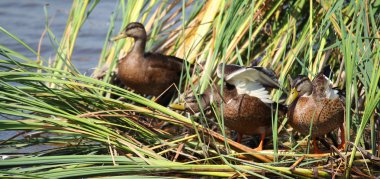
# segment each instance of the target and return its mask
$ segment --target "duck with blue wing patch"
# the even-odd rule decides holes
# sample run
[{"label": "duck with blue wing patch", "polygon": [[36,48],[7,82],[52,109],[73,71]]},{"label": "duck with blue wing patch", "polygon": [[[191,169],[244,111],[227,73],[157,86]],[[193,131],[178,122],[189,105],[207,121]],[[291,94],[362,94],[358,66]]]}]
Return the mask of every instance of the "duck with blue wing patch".
[{"label": "duck with blue wing patch", "polygon": [[[185,105],[187,110],[195,112],[199,112],[199,105],[203,110],[212,103],[216,103],[218,107],[223,102],[223,114],[225,126],[238,132],[238,142],[241,142],[243,134],[250,135],[260,135],[261,137],[259,146],[255,149],[259,151],[263,149],[263,142],[266,135],[271,133],[272,117],[275,111],[276,105],[272,100],[270,94],[270,90],[273,88],[279,88],[279,84],[276,77],[274,75],[270,75],[255,67],[244,67],[236,65],[229,65],[219,64],[217,70],[217,75],[223,82],[223,90],[219,91],[220,86],[216,86],[213,88],[208,88],[201,96],[200,105],[194,100],[189,100],[192,98],[187,98]],[[285,114],[281,110],[280,113]]]}]

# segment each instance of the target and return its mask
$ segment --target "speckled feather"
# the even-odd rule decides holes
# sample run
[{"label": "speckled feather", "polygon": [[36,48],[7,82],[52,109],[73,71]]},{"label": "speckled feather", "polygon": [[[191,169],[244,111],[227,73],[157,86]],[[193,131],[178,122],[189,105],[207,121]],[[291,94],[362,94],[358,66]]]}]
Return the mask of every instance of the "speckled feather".
[{"label": "speckled feather", "polygon": [[335,98],[334,100],[324,99],[317,101],[314,100],[313,97],[301,97],[289,107],[289,122],[292,127],[296,130],[303,134],[308,135],[310,130],[310,126],[312,122],[312,130],[311,137],[317,137],[326,134],[331,131],[339,127],[344,121],[344,110],[342,102],[339,98]]},{"label": "speckled feather", "polygon": [[[305,135],[309,134],[310,128],[311,123],[312,125],[311,131],[312,129],[311,137],[317,137],[325,134],[339,127],[344,121],[344,105],[339,96],[331,96],[332,98],[331,100],[326,94],[326,92],[332,91],[332,87],[331,82],[323,73],[319,73],[312,82],[312,95],[300,96],[290,105],[288,113],[289,121],[290,125],[296,130]],[[295,80],[293,88],[297,86],[303,84],[302,80]],[[305,79],[301,77],[297,79]]]},{"label": "speckled feather", "polygon": [[[208,88],[201,97],[201,104],[202,108],[205,108],[212,102],[216,103],[219,107],[222,102],[223,104],[223,108],[224,124],[229,128],[236,131],[241,134],[254,135],[271,132],[271,125],[272,113],[273,111],[271,105],[275,106],[275,104],[267,104],[260,100],[259,98],[245,94],[238,94],[238,93],[234,85],[226,83],[223,87],[223,96],[220,95],[219,88],[218,86],[213,86],[213,88]],[[225,65],[224,74],[225,77],[236,71],[242,68],[246,68],[236,65]],[[195,112],[199,112],[199,107],[197,103],[192,103],[187,100],[187,108],[191,109]],[[219,66],[218,71],[218,76],[221,76],[222,69],[220,64]],[[283,111],[280,115],[284,115]]]}]

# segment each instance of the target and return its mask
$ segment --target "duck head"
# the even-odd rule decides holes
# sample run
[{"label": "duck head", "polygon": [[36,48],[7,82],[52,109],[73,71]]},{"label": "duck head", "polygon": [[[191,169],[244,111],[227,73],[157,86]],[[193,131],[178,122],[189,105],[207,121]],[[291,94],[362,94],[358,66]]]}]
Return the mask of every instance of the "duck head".
[{"label": "duck head", "polygon": [[212,94],[211,95],[210,90],[207,89],[204,93],[197,96],[195,95],[190,95],[185,98],[185,103],[181,104],[183,110],[185,110],[193,114],[195,114],[201,112],[202,110],[206,111],[209,107],[210,103],[210,98]]},{"label": "duck head", "polygon": [[215,84],[206,89],[202,94],[190,94],[185,97],[184,103],[176,104],[171,104],[170,107],[180,110],[184,110],[192,114],[195,114],[205,110],[206,113],[210,112],[211,108],[210,108],[212,103],[220,104],[220,102],[225,102],[225,103],[230,99],[238,95],[237,91],[235,86],[226,82],[223,82],[223,97],[220,91],[220,86]]},{"label": "duck head", "polygon": [[201,94],[197,95],[198,94],[190,94],[185,97],[184,103],[176,104],[171,104],[170,107],[180,110],[184,110],[193,114],[201,112],[202,110],[208,112],[211,103],[216,102],[218,103],[222,101],[225,102],[234,97],[238,94],[235,85],[229,83],[224,80],[224,76],[232,72],[241,68],[240,66],[230,65],[224,68],[222,64],[219,64],[217,70],[217,76],[222,79],[223,85],[223,97],[220,92],[221,85],[213,84],[208,88]]},{"label": "duck head", "polygon": [[118,40],[129,37],[136,39],[134,40],[139,39],[146,40],[147,38],[146,30],[145,29],[143,24],[136,22],[131,22],[133,23],[129,23],[120,34],[113,38],[111,39],[115,41]]},{"label": "duck head", "polygon": [[288,105],[292,104],[294,100],[298,98],[300,96],[306,95],[310,95],[311,94],[313,90],[313,86],[312,83],[308,77],[303,75],[299,75],[293,80],[288,74],[288,79],[290,84],[291,90],[290,94],[286,102],[287,106]]}]

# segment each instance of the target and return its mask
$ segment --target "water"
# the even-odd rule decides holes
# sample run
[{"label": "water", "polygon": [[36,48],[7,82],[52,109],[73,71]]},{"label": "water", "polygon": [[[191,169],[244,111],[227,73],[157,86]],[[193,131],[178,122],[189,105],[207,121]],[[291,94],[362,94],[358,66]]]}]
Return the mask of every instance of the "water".
[{"label": "water", "polygon": [[[65,29],[66,23],[72,4],[72,0],[0,0],[0,26],[19,38],[36,51],[40,43],[41,36],[45,29],[46,18],[45,16],[44,7],[47,6],[49,26],[55,36],[60,40]],[[109,19],[112,13],[115,9],[118,1],[103,0],[99,2],[82,27],[78,35],[72,58],[73,63],[81,73],[88,75],[92,73],[94,67],[96,67],[101,53],[109,26]],[[32,59],[36,59],[36,56],[19,43],[8,36],[0,32],[0,44],[24,55]],[[47,60],[54,58],[56,53],[54,47],[58,44],[52,44],[47,35],[42,39],[41,48],[41,56]],[[32,152],[49,148],[50,146],[34,146],[21,150],[12,152],[17,153]],[[0,140],[8,139],[17,134],[17,131],[8,131],[4,132],[0,132]],[[120,16],[115,23],[116,30],[120,27],[121,21]],[[185,12],[187,18],[189,14],[193,8],[189,8]],[[0,115],[0,120],[7,118]],[[177,6],[182,6],[180,2]],[[19,138],[25,137],[21,135]],[[4,151],[0,150],[0,154]]]},{"label": "water", "polygon": [[[25,42],[35,50],[37,50],[41,36],[45,28],[46,17],[44,11],[44,6],[48,4],[47,8],[50,27],[58,40],[61,38],[65,28],[68,15],[72,4],[72,0],[16,0],[0,0],[0,26],[18,37]],[[104,42],[109,25],[109,18],[116,7],[117,1],[100,1],[88,18],[79,32],[75,48],[72,57],[73,64],[81,71],[79,72],[89,75],[97,64]],[[35,60],[36,57],[24,47],[14,40],[2,33],[0,33],[0,44],[5,46]],[[41,44],[41,55],[46,59],[50,59],[55,57],[55,52],[52,44],[50,41],[48,36],[45,36]]]},{"label": "water", "polygon": [[[59,40],[62,36],[70,10],[72,4],[72,0],[0,0],[0,26],[16,36],[22,40],[36,51],[40,42],[41,36],[45,28],[46,19],[44,11],[44,6],[48,4],[47,8],[50,27],[54,34]],[[117,1],[100,1],[88,18],[79,32],[75,48],[72,57],[73,64],[77,67],[80,72],[89,75],[93,72],[93,68],[97,66],[98,61],[104,42],[109,25],[109,17],[116,7]],[[0,33],[0,44],[20,53],[32,59],[36,59],[36,56],[19,43],[3,33]],[[48,36],[45,36],[41,44],[41,55],[47,60],[55,57],[55,50]],[[33,146],[21,151],[13,151],[22,153],[26,151],[31,152],[49,148],[51,146]],[[15,131],[9,131],[5,132],[0,132],[0,140],[10,138],[18,133]]]}]

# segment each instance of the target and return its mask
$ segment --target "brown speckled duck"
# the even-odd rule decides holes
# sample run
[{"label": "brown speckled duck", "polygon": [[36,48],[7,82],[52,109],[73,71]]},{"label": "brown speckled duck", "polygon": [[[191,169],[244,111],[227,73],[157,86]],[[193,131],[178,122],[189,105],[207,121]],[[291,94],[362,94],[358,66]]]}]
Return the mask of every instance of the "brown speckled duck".
[{"label": "brown speckled duck", "polygon": [[156,96],[163,95],[158,99],[157,103],[166,106],[176,91],[174,85],[178,85],[180,78],[185,66],[184,64],[184,60],[173,56],[168,56],[156,53],[145,53],[145,46],[147,39],[147,34],[143,24],[136,22],[132,22],[126,26],[122,33],[112,39],[117,40],[128,37],[134,38],[134,45],[127,55],[121,59],[118,65],[118,77],[123,84],[141,94]]},{"label": "brown speckled duck", "polygon": [[342,133],[341,138],[341,143],[339,148],[344,148],[345,143],[344,134],[344,128],[343,124],[344,120],[344,104],[341,100],[342,97],[338,94],[338,91],[332,88],[332,83],[326,75],[322,72],[315,77],[313,81],[310,81],[308,77],[300,75],[293,80],[288,76],[291,86],[291,93],[286,103],[289,105],[288,118],[289,124],[297,131],[305,135],[308,135],[311,127],[311,138],[313,139],[314,153],[321,153],[317,145],[316,137],[322,136],[332,131],[337,128],[340,128]]},{"label": "brown speckled duck", "polygon": [[[255,150],[259,151],[263,149],[263,143],[265,136],[271,132],[272,113],[276,110],[271,108],[276,106],[270,98],[269,90],[273,88],[279,88],[279,83],[273,71],[260,67],[255,66],[249,67],[244,67],[236,65],[229,65],[219,64],[217,71],[217,76],[223,80],[223,92],[214,89],[221,89],[216,84],[214,88],[208,88],[201,96],[200,101],[200,105],[204,110],[213,102],[219,106],[223,102],[223,109],[224,125],[238,133],[238,137],[237,142],[241,142],[243,134],[250,135],[260,135],[261,137],[259,145]],[[199,112],[199,106],[194,97],[189,97],[185,99],[185,105],[186,109],[195,112]]]}]

